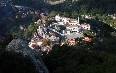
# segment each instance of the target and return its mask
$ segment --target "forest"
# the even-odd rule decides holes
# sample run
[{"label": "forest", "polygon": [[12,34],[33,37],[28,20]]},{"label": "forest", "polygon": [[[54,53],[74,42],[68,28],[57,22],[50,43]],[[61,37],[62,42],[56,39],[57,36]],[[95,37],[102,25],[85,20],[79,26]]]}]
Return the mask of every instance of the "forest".
[{"label": "forest", "polygon": [[11,52],[9,52],[5,50],[2,49],[4,48],[0,48],[0,73],[10,73],[8,72],[13,73],[36,73],[36,71],[35,66],[30,57],[24,57],[23,54],[19,53]]},{"label": "forest", "polygon": [[95,15],[93,14],[112,14],[116,13],[116,1],[114,0],[80,0],[71,2],[70,0],[66,0],[65,3],[53,6],[54,8],[54,10],[58,11],[62,10],[60,11],[65,12],[66,10],[66,12],[70,11],[71,12],[75,11],[80,14],[87,14],[87,13]]},{"label": "forest", "polygon": [[96,48],[95,45],[91,46],[89,46],[93,44],[89,43],[84,42],[86,43],[85,44],[80,46],[81,45],[72,46],[68,46],[66,45],[62,46],[56,45],[54,46],[52,51],[47,55],[45,55],[42,57],[44,62],[48,69],[49,69],[50,73],[114,73],[116,70],[116,56],[115,52],[116,50],[115,48],[116,46],[113,46],[116,44],[112,44],[112,45],[110,44],[114,42],[110,42],[106,41],[102,43],[96,43]]},{"label": "forest", "polygon": [[[93,41],[88,43],[89,42],[77,43],[76,46],[66,46],[68,45],[61,46],[57,45],[53,46],[53,49],[49,54],[42,56],[42,58],[45,64],[51,73],[115,73],[116,71],[116,53],[115,55],[116,49],[116,37],[115,37],[111,35],[111,36],[100,38],[93,38]],[[12,0],[14,5],[21,5],[28,6],[36,8],[40,8],[40,9],[44,8],[48,7],[47,8],[52,15],[55,15],[52,13],[57,13],[57,12],[63,15],[68,17],[72,17],[77,18],[78,15],[85,14],[89,14],[95,16],[102,15],[115,14],[116,12],[116,0],[80,0],[72,2],[71,2],[68,0],[65,1],[67,2],[60,4],[51,6],[44,3],[43,4],[43,0]],[[30,58],[29,57],[25,57],[21,54],[20,53],[8,52],[4,50],[4,49],[13,38],[14,37],[10,35],[6,35],[8,36],[4,38],[0,38],[1,39],[5,39],[2,41],[0,40],[0,73],[10,73],[8,72],[15,73],[36,73],[34,66]],[[31,23],[28,27],[28,30],[33,31],[33,30]],[[16,32],[13,33],[17,33],[17,30]],[[104,16],[103,20],[105,18]],[[105,19],[108,20],[110,19]],[[7,24],[8,25],[11,23]],[[16,21],[15,23],[17,23]],[[22,31],[21,32],[22,34]]]}]

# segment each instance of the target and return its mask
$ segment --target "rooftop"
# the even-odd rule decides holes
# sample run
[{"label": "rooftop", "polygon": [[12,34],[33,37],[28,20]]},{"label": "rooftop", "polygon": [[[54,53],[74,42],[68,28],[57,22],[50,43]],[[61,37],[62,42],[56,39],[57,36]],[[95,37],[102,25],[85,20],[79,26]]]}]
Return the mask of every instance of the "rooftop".
[{"label": "rooftop", "polygon": [[80,37],[84,37],[83,36],[82,32],[80,35],[80,33],[76,34],[74,33],[69,34],[71,35],[67,35],[67,39],[72,39]]}]

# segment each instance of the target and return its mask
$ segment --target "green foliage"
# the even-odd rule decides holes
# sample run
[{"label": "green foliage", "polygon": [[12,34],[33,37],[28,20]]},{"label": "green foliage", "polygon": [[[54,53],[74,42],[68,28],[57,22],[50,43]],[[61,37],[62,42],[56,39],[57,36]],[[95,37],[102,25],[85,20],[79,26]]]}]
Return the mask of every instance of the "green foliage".
[{"label": "green foliage", "polygon": [[53,11],[49,13],[49,17],[53,17],[58,13],[54,11]]},{"label": "green foliage", "polygon": [[70,47],[66,45],[62,46],[55,45],[53,48],[53,50],[47,55],[43,57],[43,59],[46,65],[50,72],[51,73],[105,73],[103,72],[108,73],[113,73],[116,71],[115,67],[116,69],[116,55],[108,53],[109,52],[102,51],[96,52],[98,51],[87,50],[84,48],[74,47]]},{"label": "green foliage", "polygon": [[59,0],[49,0],[47,1],[51,1],[54,2]]},{"label": "green foliage", "polygon": [[94,33],[89,30],[84,30],[84,32],[83,32],[85,36],[88,36],[95,37],[95,33]]},{"label": "green foliage", "polygon": [[[88,14],[88,13],[93,15],[100,14],[101,14],[101,15],[105,13],[105,14],[109,14],[107,13],[112,14],[116,12],[115,0],[109,0],[111,1],[107,0],[103,1],[105,0],[80,0],[72,2],[67,0],[65,3],[60,5],[60,4],[53,7],[52,10],[54,9],[54,10],[63,12],[68,12],[70,14],[71,12],[71,15],[73,11],[75,11],[80,14]],[[56,8],[58,9],[56,10],[55,8]]]},{"label": "green foliage", "polygon": [[32,22],[35,22],[37,20],[38,16],[35,14],[33,14],[32,18]]},{"label": "green foliage", "polygon": [[15,27],[13,27],[10,31],[10,32],[12,35],[13,36],[19,35],[18,34],[19,28]]},{"label": "green foliage", "polygon": [[114,54],[116,51],[116,47],[115,49],[116,45],[116,38],[114,37],[110,37],[108,38],[103,38],[103,41],[100,43],[99,43],[98,47],[99,45],[99,50],[102,51],[106,51]]},{"label": "green foliage", "polygon": [[86,14],[88,12],[87,5],[82,5],[80,9],[79,8],[79,13],[84,14]]},{"label": "green foliage", "polygon": [[[39,8],[43,6],[42,3],[43,5],[43,0],[12,0],[13,2],[13,4],[18,5],[16,4],[20,5],[27,6],[35,7],[36,5],[36,8]],[[37,6],[38,6],[39,7],[37,7]]]},{"label": "green foliage", "polygon": [[74,11],[72,13],[72,18],[77,18],[79,14],[78,12]]},{"label": "green foliage", "polygon": [[23,55],[19,53],[9,52],[8,52],[4,50],[0,50],[0,73],[10,73],[8,72],[13,73],[36,73],[36,71],[33,62],[32,64],[32,60],[28,57],[23,57]]},{"label": "green foliage", "polygon": [[95,16],[95,18],[100,20],[103,21],[109,25],[114,28],[115,26],[116,28],[116,26],[115,22],[114,24],[115,20],[109,16],[103,15],[102,16],[98,14]]},{"label": "green foliage", "polygon": [[65,26],[59,25],[60,30],[65,30],[67,28]]},{"label": "green foliage", "polygon": [[2,38],[3,41],[0,41],[0,49],[4,48],[10,43],[13,38],[12,35],[7,35],[7,38],[6,36],[3,40]]},{"label": "green foliage", "polygon": [[51,44],[51,40],[47,39],[49,40],[44,40],[42,44],[42,45],[46,46]]},{"label": "green foliage", "polygon": [[34,30],[34,26],[35,25],[32,24],[28,25],[28,28],[29,32],[33,32]]}]

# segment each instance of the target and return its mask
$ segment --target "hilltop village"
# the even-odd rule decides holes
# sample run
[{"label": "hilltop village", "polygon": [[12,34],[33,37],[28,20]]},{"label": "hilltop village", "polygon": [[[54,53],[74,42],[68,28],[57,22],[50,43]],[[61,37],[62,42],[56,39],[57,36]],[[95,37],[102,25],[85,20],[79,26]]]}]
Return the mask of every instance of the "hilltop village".
[{"label": "hilltop village", "polygon": [[116,16],[116,0],[0,0],[0,73],[115,73],[116,71]]},{"label": "hilltop village", "polygon": [[[74,46],[77,42],[80,43],[83,41],[90,42],[91,42],[91,38],[87,36],[84,36],[83,33],[84,30],[89,30],[90,32],[91,28],[90,30],[90,25],[86,23],[81,23],[80,25],[80,20],[78,16],[78,19],[76,19],[60,16],[58,13],[54,18],[53,20],[55,21],[48,25],[44,24],[46,23],[41,23],[43,21],[41,19],[37,20],[38,21],[34,23],[39,24],[40,22],[41,24],[38,27],[36,31],[36,32],[33,33],[33,37],[29,43],[29,47],[32,49],[37,49],[38,46],[40,51],[41,50],[42,52],[46,51],[48,53],[52,50],[52,46],[55,44],[58,44],[62,46],[62,45],[67,44],[69,46]],[[75,41],[78,39],[81,38],[81,40],[79,41]]]}]

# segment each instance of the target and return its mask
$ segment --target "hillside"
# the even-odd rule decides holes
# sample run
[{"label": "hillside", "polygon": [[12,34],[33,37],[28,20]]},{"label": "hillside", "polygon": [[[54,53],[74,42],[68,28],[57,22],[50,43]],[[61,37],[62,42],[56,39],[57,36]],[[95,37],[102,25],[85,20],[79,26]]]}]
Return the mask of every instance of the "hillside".
[{"label": "hillside", "polygon": [[[115,67],[116,69],[116,55],[105,51],[97,51],[99,50],[94,51],[89,49],[87,49],[87,45],[80,48],[79,47],[81,46],[73,47],[67,46],[65,45],[61,47],[62,46],[55,45],[57,46],[54,46],[52,51],[50,52],[51,53],[43,57],[44,62],[49,70],[50,72],[51,73],[114,73],[116,71]],[[89,48],[91,47],[89,46],[88,46]],[[101,49],[100,47],[99,49]],[[111,47],[110,49],[112,49]]]},{"label": "hillside", "polygon": [[[48,69],[50,73],[115,73],[116,71],[116,41],[116,30],[109,26],[108,24],[112,22],[113,22],[114,25],[113,18],[107,15],[109,15],[116,14],[116,0],[77,0],[79,1],[73,0],[65,0],[65,2],[52,5],[51,5],[43,0],[12,0],[12,2],[5,5],[4,4],[0,6],[0,49],[1,49],[5,48],[7,51],[0,51],[0,73],[8,73],[6,72],[5,72],[8,67],[10,72],[16,73],[16,71],[19,71],[19,73],[26,73],[24,72],[31,73],[35,73],[33,65],[33,62],[36,67],[36,70],[41,71],[41,73],[48,73]],[[89,23],[91,27],[90,31],[94,34],[95,32],[95,36],[91,36],[91,33],[90,34],[86,32],[82,34],[85,36],[81,38],[76,34],[79,38],[74,38],[75,40],[75,45],[71,46],[65,45],[61,46],[57,44],[58,45],[53,45],[52,50],[48,53],[43,52],[41,56],[44,62],[44,64],[41,60],[39,55],[40,55],[37,51],[41,52],[40,48],[41,46],[34,47],[34,49],[31,49],[27,46],[29,45],[29,41],[33,40],[33,34],[37,36],[35,39],[38,40],[43,43],[38,36],[40,36],[40,34],[36,35],[35,31],[39,32],[43,32],[42,33],[43,36],[44,20],[47,28],[47,29],[44,30],[48,30],[49,25],[47,24],[54,22],[54,17],[57,13],[63,17],[60,18],[65,17],[73,19],[78,19],[76,18],[80,17],[80,24],[83,23],[87,22],[88,25]],[[87,19],[81,17],[81,15],[86,15],[92,17]],[[84,41],[86,36],[90,38],[90,42]],[[47,34],[50,33],[49,37],[50,36],[55,33],[44,31],[46,35]],[[23,53],[21,54],[17,54],[9,51],[13,51]],[[37,29],[39,25],[43,29],[37,30]],[[32,58],[31,59],[27,57],[27,58],[23,56],[29,56]],[[37,24],[38,19],[41,22]],[[60,29],[56,27],[58,26],[54,27],[60,30]],[[14,70],[11,69],[13,66]],[[108,17],[110,18],[106,18],[106,16]],[[103,21],[107,21],[106,23]],[[62,42],[58,42],[59,44]],[[16,69],[15,71],[15,67],[16,65]],[[29,69],[27,68],[25,67],[29,67]],[[54,1],[56,0],[51,0]],[[45,44],[46,46],[46,41]],[[15,61],[18,60],[17,62]],[[35,42],[34,45],[35,46]]]},{"label": "hillside", "polygon": [[[86,10],[88,11],[86,12],[93,13],[91,12],[101,13],[116,13],[116,0],[91,0],[87,1],[81,0],[79,2],[80,7],[85,9]],[[99,12],[97,12],[97,11],[98,11]]]},{"label": "hillside", "polygon": [[98,13],[99,14],[104,14],[102,13],[111,14],[116,13],[116,0],[80,0],[71,2],[71,0],[66,0],[64,4],[60,4],[60,5],[53,6],[55,10],[56,7],[58,11],[59,8],[59,12],[61,9],[62,12],[67,11],[65,12],[69,11],[72,12],[73,11],[77,11],[77,12],[82,14],[85,13],[86,14],[87,13],[94,14]]},{"label": "hillside", "polygon": [[31,73],[37,73],[34,65],[30,57],[25,57],[20,53],[9,52],[4,50],[1,50],[0,48],[0,73],[26,73],[24,72]]}]

